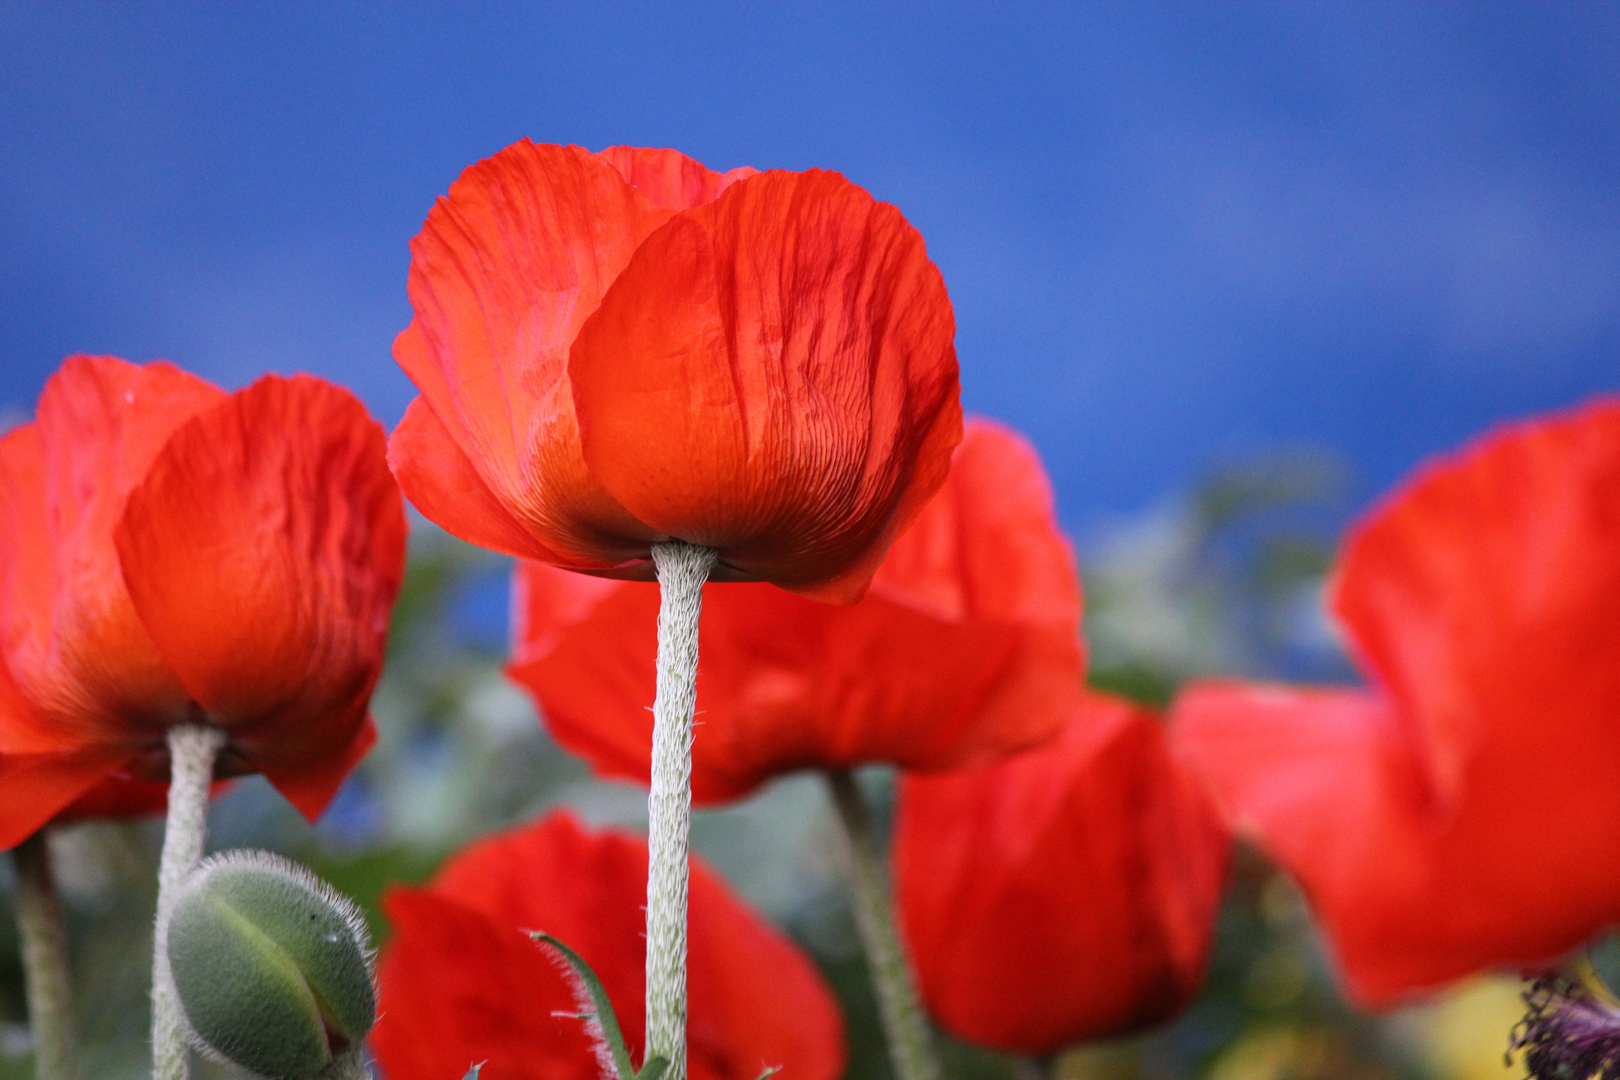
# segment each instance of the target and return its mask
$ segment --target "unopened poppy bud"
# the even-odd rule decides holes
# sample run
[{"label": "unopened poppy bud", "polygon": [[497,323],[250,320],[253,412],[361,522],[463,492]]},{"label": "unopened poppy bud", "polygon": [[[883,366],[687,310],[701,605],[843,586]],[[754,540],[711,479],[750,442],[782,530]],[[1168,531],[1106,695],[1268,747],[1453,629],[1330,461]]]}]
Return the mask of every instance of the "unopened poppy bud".
[{"label": "unopened poppy bud", "polygon": [[310,1080],[332,1071],[335,1062],[352,1058],[375,1020],[376,1006],[369,938],[356,906],[300,866],[265,852],[237,851],[204,860],[186,881],[168,914],[158,925],[160,976],[179,1005],[194,1046],[207,1055],[275,1080]]}]

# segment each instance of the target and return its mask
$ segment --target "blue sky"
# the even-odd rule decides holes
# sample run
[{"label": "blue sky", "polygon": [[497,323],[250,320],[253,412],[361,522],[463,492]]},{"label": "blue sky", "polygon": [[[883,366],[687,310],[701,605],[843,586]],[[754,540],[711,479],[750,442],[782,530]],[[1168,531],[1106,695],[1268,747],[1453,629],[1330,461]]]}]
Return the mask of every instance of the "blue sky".
[{"label": "blue sky", "polygon": [[408,239],[461,168],[515,140],[675,146],[715,167],[834,167],[903,210],[922,231],[954,297],[966,405],[1026,430],[1049,460],[1064,517],[1074,528],[1155,502],[1221,459],[1301,442],[1335,449],[1354,463],[1365,500],[1421,458],[1499,422],[1620,388],[1620,6],[1592,4],[1211,4],[955,5],[31,4],[0,5],[0,410],[26,416],[47,374],[70,351],[167,358],[232,387],[266,370],[317,372],[352,386],[391,425],[413,393],[388,351],[409,313],[404,291]]}]

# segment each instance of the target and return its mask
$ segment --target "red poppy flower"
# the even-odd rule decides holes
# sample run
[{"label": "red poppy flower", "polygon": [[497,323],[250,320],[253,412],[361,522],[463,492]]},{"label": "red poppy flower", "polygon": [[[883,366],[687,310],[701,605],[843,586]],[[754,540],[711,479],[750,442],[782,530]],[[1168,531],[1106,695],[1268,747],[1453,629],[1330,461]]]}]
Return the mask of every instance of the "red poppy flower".
[{"label": "red poppy flower", "polygon": [[[863,602],[834,608],[761,585],[725,584],[705,589],[692,788],[695,800],[712,803],[742,796],[775,774],[807,767],[842,769],[868,762],[890,762],[918,770],[986,762],[1049,737],[1079,704],[1084,660],[1079,636],[1080,594],[1071,550],[1055,524],[1049,487],[1034,450],[1017,435],[988,421],[970,421],[945,485],[890,550]],[[648,781],[655,673],[657,590],[641,583],[604,581],[525,561],[516,579],[517,642],[508,673],[534,693],[556,738],[606,775]]]},{"label": "red poppy flower", "polygon": [[958,1038],[1007,1051],[1046,1055],[1083,1040],[1130,1031],[1174,1015],[1194,997],[1203,979],[1230,852],[1228,835],[1198,782],[1171,759],[1160,723],[1150,710],[1091,692],[1057,740],[984,768],[901,778],[893,855],[901,920],[922,994],[937,1022]]},{"label": "red poppy flower", "polygon": [[[382,432],[350,393],[316,379],[267,377],[232,395],[162,362],[138,366],[111,358],[71,357],[46,385],[35,421],[0,437],[0,846],[12,846],[110,777],[163,778],[168,727],[202,720],[229,732],[219,774],[262,772],[304,813],[315,817],[375,736],[365,710],[381,665],[388,613],[403,570],[404,519],[400,497],[386,467]],[[94,796],[122,800],[132,792],[112,790]]]},{"label": "red poppy flower", "polygon": [[1502,430],[1455,457],[1433,463],[1352,531],[1336,572],[1331,604],[1372,684],[1367,690],[1300,690],[1215,683],[1188,689],[1175,706],[1179,749],[1205,774],[1231,819],[1302,883],[1326,929],[1352,996],[1377,1006],[1491,965],[1525,966],[1552,957],[1620,918],[1620,724],[1620,401],[1609,400],[1575,412]]},{"label": "red poppy flower", "polygon": [[[394,889],[384,902],[395,932],[379,964],[380,1016],[370,1040],[391,1080],[434,1080],[460,1076],[474,1063],[488,1061],[481,1075],[488,1080],[595,1080],[601,1075],[581,1021],[566,976],[524,931],[542,930],[565,942],[591,965],[611,998],[632,1056],[639,1062],[644,1032],[644,918],[648,854],[645,840],[616,832],[587,833],[568,813],[555,813],[536,823],[478,842],[453,859],[427,890]],[[784,1080],[836,1080],[845,1065],[844,1032],[836,1003],[808,958],[732,893],[719,877],[694,860],[690,882],[689,1075],[695,1080],[756,1080],[765,1066],[780,1065]]]},{"label": "red poppy flower", "polygon": [[599,153],[523,141],[468,169],[434,208],[413,245],[408,291],[416,318],[395,342],[395,357],[421,391],[391,439],[390,459],[411,502],[454,534],[485,547],[578,570],[651,580],[650,545],[675,538],[719,549],[716,580],[764,580],[821,599],[857,600],[891,540],[942,481],[960,428],[953,316],[943,283],[918,234],[899,213],[833,172],[713,172],[673,151],[618,147]]}]

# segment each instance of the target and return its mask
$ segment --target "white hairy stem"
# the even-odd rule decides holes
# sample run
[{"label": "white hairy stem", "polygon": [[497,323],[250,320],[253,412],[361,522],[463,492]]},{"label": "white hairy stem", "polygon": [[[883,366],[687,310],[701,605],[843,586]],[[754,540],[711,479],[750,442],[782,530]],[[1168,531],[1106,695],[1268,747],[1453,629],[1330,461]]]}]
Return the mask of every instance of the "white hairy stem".
[{"label": "white hairy stem", "polygon": [[77,1080],[77,1042],[74,1024],[66,933],[60,901],[56,889],[45,831],[41,830],[20,844],[14,852],[18,876],[16,907],[37,1080]]},{"label": "white hairy stem", "polygon": [[649,868],[647,914],[646,1060],[660,1055],[670,1062],[666,1080],[686,1080],[686,953],[691,767],[699,625],[703,585],[718,559],[714,549],[674,541],[653,545],[652,556],[661,590],[649,816]]},{"label": "white hairy stem", "polygon": [[927,1020],[918,999],[908,959],[896,928],[889,878],[866,801],[852,772],[830,770],[826,775],[843,829],[847,865],[857,928],[863,944],[895,1075],[900,1080],[938,1080],[941,1074]]},{"label": "white hairy stem", "polygon": [[[160,862],[157,922],[163,925],[182,881],[200,860],[206,837],[208,802],[215,759],[227,739],[223,730],[205,725],[182,725],[169,729],[170,779],[166,825]],[[188,1055],[179,1007],[160,972],[164,957],[154,956],[152,1037],[155,1080],[187,1080],[189,1073]]]}]

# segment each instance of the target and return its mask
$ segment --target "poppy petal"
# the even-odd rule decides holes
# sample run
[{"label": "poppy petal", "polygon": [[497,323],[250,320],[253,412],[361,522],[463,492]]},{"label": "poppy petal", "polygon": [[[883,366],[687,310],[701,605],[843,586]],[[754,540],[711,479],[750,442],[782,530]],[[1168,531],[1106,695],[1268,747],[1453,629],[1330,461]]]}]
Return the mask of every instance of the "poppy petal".
[{"label": "poppy petal", "polygon": [[[644,915],[647,866],[646,841],[623,834],[586,832],[569,814],[553,814],[540,822],[480,841],[450,861],[427,892],[395,891],[387,905],[396,930],[379,967],[383,1016],[371,1038],[380,1062],[394,1080],[424,1080],[487,1058],[490,1080],[595,1078],[598,1070],[577,1020],[550,1014],[577,1011],[563,977],[518,930],[543,930],[566,942],[590,963],[612,1000],[627,1042],[636,1055],[644,1033]],[[835,1080],[845,1063],[843,1028],[836,1005],[808,959],[738,900],[717,877],[694,861],[690,885],[688,1073],[696,1080],[755,1080],[764,1066],[775,1064],[802,1080]],[[489,973],[484,978],[465,978],[450,969]]]},{"label": "poppy petal", "polygon": [[1536,966],[1620,919],[1620,797],[1610,764],[1620,758],[1620,732],[1613,723],[1620,693],[1620,440],[1620,402],[1609,401],[1497,432],[1464,453],[1431,465],[1357,529],[1345,551],[1334,602],[1379,684],[1372,693],[1295,691],[1235,686],[1193,687],[1176,703],[1178,738],[1233,819],[1299,880],[1319,912],[1352,995],[1364,1004],[1383,1005],[1485,968]]},{"label": "poppy petal", "polygon": [[[162,362],[139,366],[109,357],[70,356],[46,384],[37,411],[38,471],[23,481],[31,486],[43,482],[43,506],[21,490],[15,496],[30,505],[28,523],[20,522],[22,561],[5,574],[35,579],[9,589],[4,601],[10,626],[5,647],[13,678],[37,713],[81,739],[159,740],[164,727],[185,717],[186,695],[135,613],[110,538],[129,492],[138,484],[172,432],[192,416],[225,397],[220,389]],[[42,546],[50,559],[48,570],[41,566]]]},{"label": "poppy petal", "polygon": [[1081,592],[1074,551],[1058,525],[1051,487],[1036,451],[1021,435],[994,421],[976,417],[967,420],[946,481],[893,545],[873,580],[873,590],[887,598],[911,604],[947,620],[981,619],[1062,627],[1078,640],[1081,615]]},{"label": "poppy petal", "polygon": [[[702,655],[697,685],[699,715],[693,750],[693,797],[705,804],[738,798],[782,771],[888,762],[910,769],[938,769],[985,763],[1051,737],[1080,706],[1084,659],[1079,633],[1080,589],[1071,551],[1056,524],[1049,487],[1032,448],[1003,427],[976,420],[970,422],[945,484],[893,546],[864,602],[847,608],[825,605],[755,582],[715,584],[705,588]],[[552,734],[603,774],[646,783],[649,772],[658,597],[652,586],[591,581],[527,561],[519,566],[515,586],[516,648],[508,673],[535,693]]]},{"label": "poppy petal", "polygon": [[[41,550],[48,538],[44,528],[43,499],[32,497],[43,493],[36,474],[28,467],[39,463],[37,431],[30,424],[0,437],[0,491],[9,496],[0,511],[0,568],[0,613],[12,614],[11,620],[0,615],[0,643],[13,634],[20,636],[29,633],[27,600],[17,595],[30,589],[29,572],[40,572],[46,587],[41,598],[48,605],[50,576],[48,552]],[[0,646],[0,754],[33,754],[79,750],[81,743],[72,730],[41,717],[23,695],[12,676],[4,648]]]},{"label": "poppy petal", "polygon": [[110,748],[78,752],[29,755],[0,755],[0,850],[14,847],[51,821],[65,808],[124,766],[130,757],[129,750]]},{"label": "poppy petal", "polygon": [[1620,602],[1620,400],[1609,400],[1573,413],[1504,429],[1459,455],[1431,464],[1369,517],[1348,540],[1333,592],[1333,605],[1378,682],[1395,699],[1401,721],[1415,725],[1413,741],[1441,807],[1455,806],[1471,762],[1492,741],[1494,728],[1520,725],[1531,715],[1548,743],[1582,736],[1594,715],[1612,715],[1620,700],[1620,623],[1613,614]]},{"label": "poppy petal", "polygon": [[351,394],[316,378],[267,376],[190,420],[170,438],[142,484],[131,493],[115,537],[133,605],[167,663],[212,721],[231,732],[230,754],[286,784],[290,771],[321,770],[351,748],[381,666],[389,612],[403,573],[405,524],[398,489],[386,467],[383,432]]},{"label": "poppy petal", "polygon": [[372,1049],[393,1080],[436,1080],[463,1075],[473,1064],[486,1063],[480,1075],[493,1080],[600,1080],[594,1053],[581,1021],[555,1013],[578,1011],[565,982],[543,952],[518,926],[496,921],[437,892],[391,889],[383,905],[394,930],[379,966],[379,1019],[370,1037]]},{"label": "poppy petal", "polygon": [[891,541],[943,481],[961,430],[952,311],[939,272],[928,259],[921,238],[899,213],[833,172],[763,173],[735,183],[716,201],[678,214],[645,240],[580,330],[567,363],[586,463],[619,504],[658,533],[720,549],[722,578],[770,581],[817,598],[851,602],[858,599]]},{"label": "poppy petal", "polygon": [[1164,735],[1153,713],[1118,699],[1091,694],[1060,739],[986,768],[902,778],[894,854],[901,917],[924,998],[941,1025],[957,1037],[1006,1051],[1046,1055],[1083,1040],[1135,1030],[1176,1013],[1196,995],[1207,963],[1230,850],[1230,839],[1203,790],[1170,758]]},{"label": "poppy petal", "polygon": [[425,399],[419,396],[408,405],[403,418],[388,440],[388,461],[406,497],[427,517],[464,541],[507,554],[553,562],[566,562],[535,539],[492,492]]},{"label": "poppy petal", "polygon": [[1445,911],[1456,894],[1436,890],[1434,852],[1426,843],[1431,809],[1418,767],[1387,701],[1352,690],[1305,690],[1215,682],[1195,684],[1183,690],[1176,700],[1173,731],[1177,753],[1201,774],[1234,830],[1259,842],[1270,857],[1299,881],[1329,932],[1341,971],[1355,1000],[1367,1006],[1387,1005],[1413,986],[1432,985],[1473,970],[1474,957],[1444,956],[1436,946],[1456,920]]},{"label": "poppy petal", "polygon": [[[416,320],[396,341],[395,356],[486,486],[540,544],[580,567],[608,568],[645,555],[655,535],[613,500],[584,465],[565,363],[576,332],[641,241],[671,215],[629,185],[611,163],[576,147],[537,146],[525,140],[466,170],[429,214],[421,233],[413,240],[408,290]],[[429,503],[445,506],[462,493],[451,489]]]},{"label": "poppy petal", "polygon": [[737,167],[721,175],[676,150],[619,146],[614,146],[592,155],[611,164],[627,183],[645,195],[655,206],[672,211],[681,211],[713,201],[731,185],[759,172],[751,167]]},{"label": "poppy petal", "polygon": [[325,737],[311,740],[301,747],[298,759],[287,761],[285,754],[259,754],[261,770],[268,781],[310,822],[317,820],[335,796],[342,783],[376,743],[377,735],[373,718],[366,712],[357,728],[346,718],[333,716],[328,726],[333,731],[354,731],[346,746],[335,745]]}]

